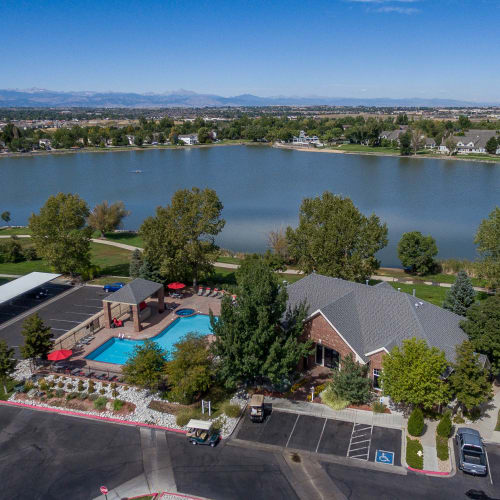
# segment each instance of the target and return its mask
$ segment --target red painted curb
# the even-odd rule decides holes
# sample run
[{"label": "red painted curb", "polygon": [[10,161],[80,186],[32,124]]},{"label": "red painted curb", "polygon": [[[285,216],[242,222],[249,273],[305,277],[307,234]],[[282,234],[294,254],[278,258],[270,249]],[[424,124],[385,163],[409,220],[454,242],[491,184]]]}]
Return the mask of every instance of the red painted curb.
[{"label": "red painted curb", "polygon": [[10,401],[0,401],[0,404],[4,405],[22,407],[42,411],[61,414],[71,416],[76,416],[91,419],[114,423],[158,429],[182,434],[186,434],[187,431],[152,424],[148,424],[134,421],[117,419],[113,418],[100,416],[60,409],[43,407],[29,404]]},{"label": "red painted curb", "polygon": [[449,472],[442,472],[436,471],[422,470],[416,469],[409,466],[407,468],[410,470],[427,475],[433,475],[446,476],[450,474]]}]

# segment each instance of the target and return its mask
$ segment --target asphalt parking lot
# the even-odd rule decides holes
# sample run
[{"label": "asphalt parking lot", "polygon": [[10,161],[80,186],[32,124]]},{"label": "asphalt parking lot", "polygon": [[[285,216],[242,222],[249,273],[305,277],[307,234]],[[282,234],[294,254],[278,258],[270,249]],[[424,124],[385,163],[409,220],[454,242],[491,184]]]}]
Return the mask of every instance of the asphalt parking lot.
[{"label": "asphalt parking lot", "polygon": [[242,421],[236,437],[242,440],[274,445],[287,448],[319,453],[337,455],[354,459],[376,462],[378,452],[378,462],[383,463],[389,463],[392,458],[392,465],[401,466],[401,431],[397,429],[390,429],[386,428],[311,416],[278,411],[274,410],[262,423],[252,423],[247,414]]},{"label": "asphalt parking lot", "polygon": [[[84,286],[76,288],[68,294],[55,299],[54,301],[47,304],[37,311],[40,316],[46,325],[51,327],[54,340],[56,339],[102,309],[102,299],[108,294],[99,287]],[[23,321],[27,318],[23,317],[3,328],[0,324],[0,338],[5,340],[9,346],[14,347],[16,356],[20,356],[19,351],[19,347],[23,342],[23,338],[21,333]],[[67,287],[62,291],[68,291]]]}]

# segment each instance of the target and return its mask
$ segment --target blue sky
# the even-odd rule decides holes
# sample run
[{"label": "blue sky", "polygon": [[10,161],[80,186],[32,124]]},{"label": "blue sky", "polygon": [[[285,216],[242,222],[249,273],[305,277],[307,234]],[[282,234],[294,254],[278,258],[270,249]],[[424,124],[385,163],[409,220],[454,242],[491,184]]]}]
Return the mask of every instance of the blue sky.
[{"label": "blue sky", "polygon": [[229,1],[69,0],[1,0],[0,5],[0,88],[44,88],[56,90],[75,90],[161,92],[183,89],[228,96],[245,93],[267,96],[281,95],[361,97],[431,97],[500,102],[500,28],[500,0],[305,0]]}]

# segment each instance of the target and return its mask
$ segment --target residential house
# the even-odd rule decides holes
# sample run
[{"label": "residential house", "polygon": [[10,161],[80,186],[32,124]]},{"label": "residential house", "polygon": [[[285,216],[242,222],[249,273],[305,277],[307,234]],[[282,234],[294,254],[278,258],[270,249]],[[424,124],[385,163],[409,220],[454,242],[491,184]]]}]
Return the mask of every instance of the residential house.
[{"label": "residential house", "polygon": [[444,351],[447,359],[451,362],[455,359],[455,346],[466,340],[467,336],[459,325],[462,317],[406,293],[398,291],[385,282],[372,286],[342,280],[314,273],[288,286],[288,306],[293,307],[305,301],[308,306],[308,316],[305,323],[304,340],[313,340],[314,354],[302,360],[300,369],[309,369],[316,365],[334,368],[338,367],[342,359],[351,354],[358,363],[369,366],[369,375],[376,389],[379,385],[378,380],[382,367],[382,358],[395,346],[401,344],[403,340],[414,337],[426,340],[429,346],[435,346]]},{"label": "residential house", "polygon": [[51,140],[46,138],[41,138],[43,139],[39,139],[39,146],[44,148],[46,149],[50,149],[51,147]]},{"label": "residential house", "polygon": [[[486,153],[486,144],[491,137],[497,136],[496,132],[492,130],[478,130],[470,130],[464,133],[464,135],[454,135],[452,138],[456,145],[455,152],[458,154],[481,153]],[[442,142],[438,149],[438,151],[445,154],[451,153],[446,145],[447,139],[443,138]]]},{"label": "residential house", "polygon": [[395,141],[399,144],[399,136],[407,131],[408,127],[409,126],[403,125],[398,128],[399,129],[387,131],[382,131],[380,135],[380,139],[385,139],[389,141]]},{"label": "residential house", "polygon": [[128,141],[129,145],[134,145],[135,141],[135,136],[133,135],[128,135],[126,136]]},{"label": "residential house", "polygon": [[322,144],[317,136],[307,136],[303,130],[301,130],[298,137],[294,136],[292,141],[294,145],[303,146],[315,145],[316,146],[320,146],[324,145]]},{"label": "residential house", "polygon": [[190,134],[186,135],[179,135],[178,138],[182,142],[187,145],[191,145],[198,144],[198,134]]}]

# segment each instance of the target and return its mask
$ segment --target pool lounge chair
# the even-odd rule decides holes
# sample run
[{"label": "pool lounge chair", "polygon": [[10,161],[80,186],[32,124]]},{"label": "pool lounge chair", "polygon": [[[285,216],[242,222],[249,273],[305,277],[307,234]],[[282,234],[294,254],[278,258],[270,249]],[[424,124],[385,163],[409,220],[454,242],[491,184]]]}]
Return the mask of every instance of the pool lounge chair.
[{"label": "pool lounge chair", "polygon": [[218,288],[214,288],[214,289],[211,295],[209,296],[213,297],[217,297],[219,294],[219,290]]},{"label": "pool lounge chair", "polygon": [[199,286],[197,295],[200,296],[204,294],[204,289],[205,291],[204,287],[200,286]]},{"label": "pool lounge chair", "polygon": [[206,297],[208,297],[209,296],[211,292],[211,288],[209,287],[207,287],[205,292],[204,295]]},{"label": "pool lounge chair", "polygon": [[70,371],[72,372],[70,372],[72,376],[75,376],[81,371],[80,368],[76,368],[72,370]]}]

